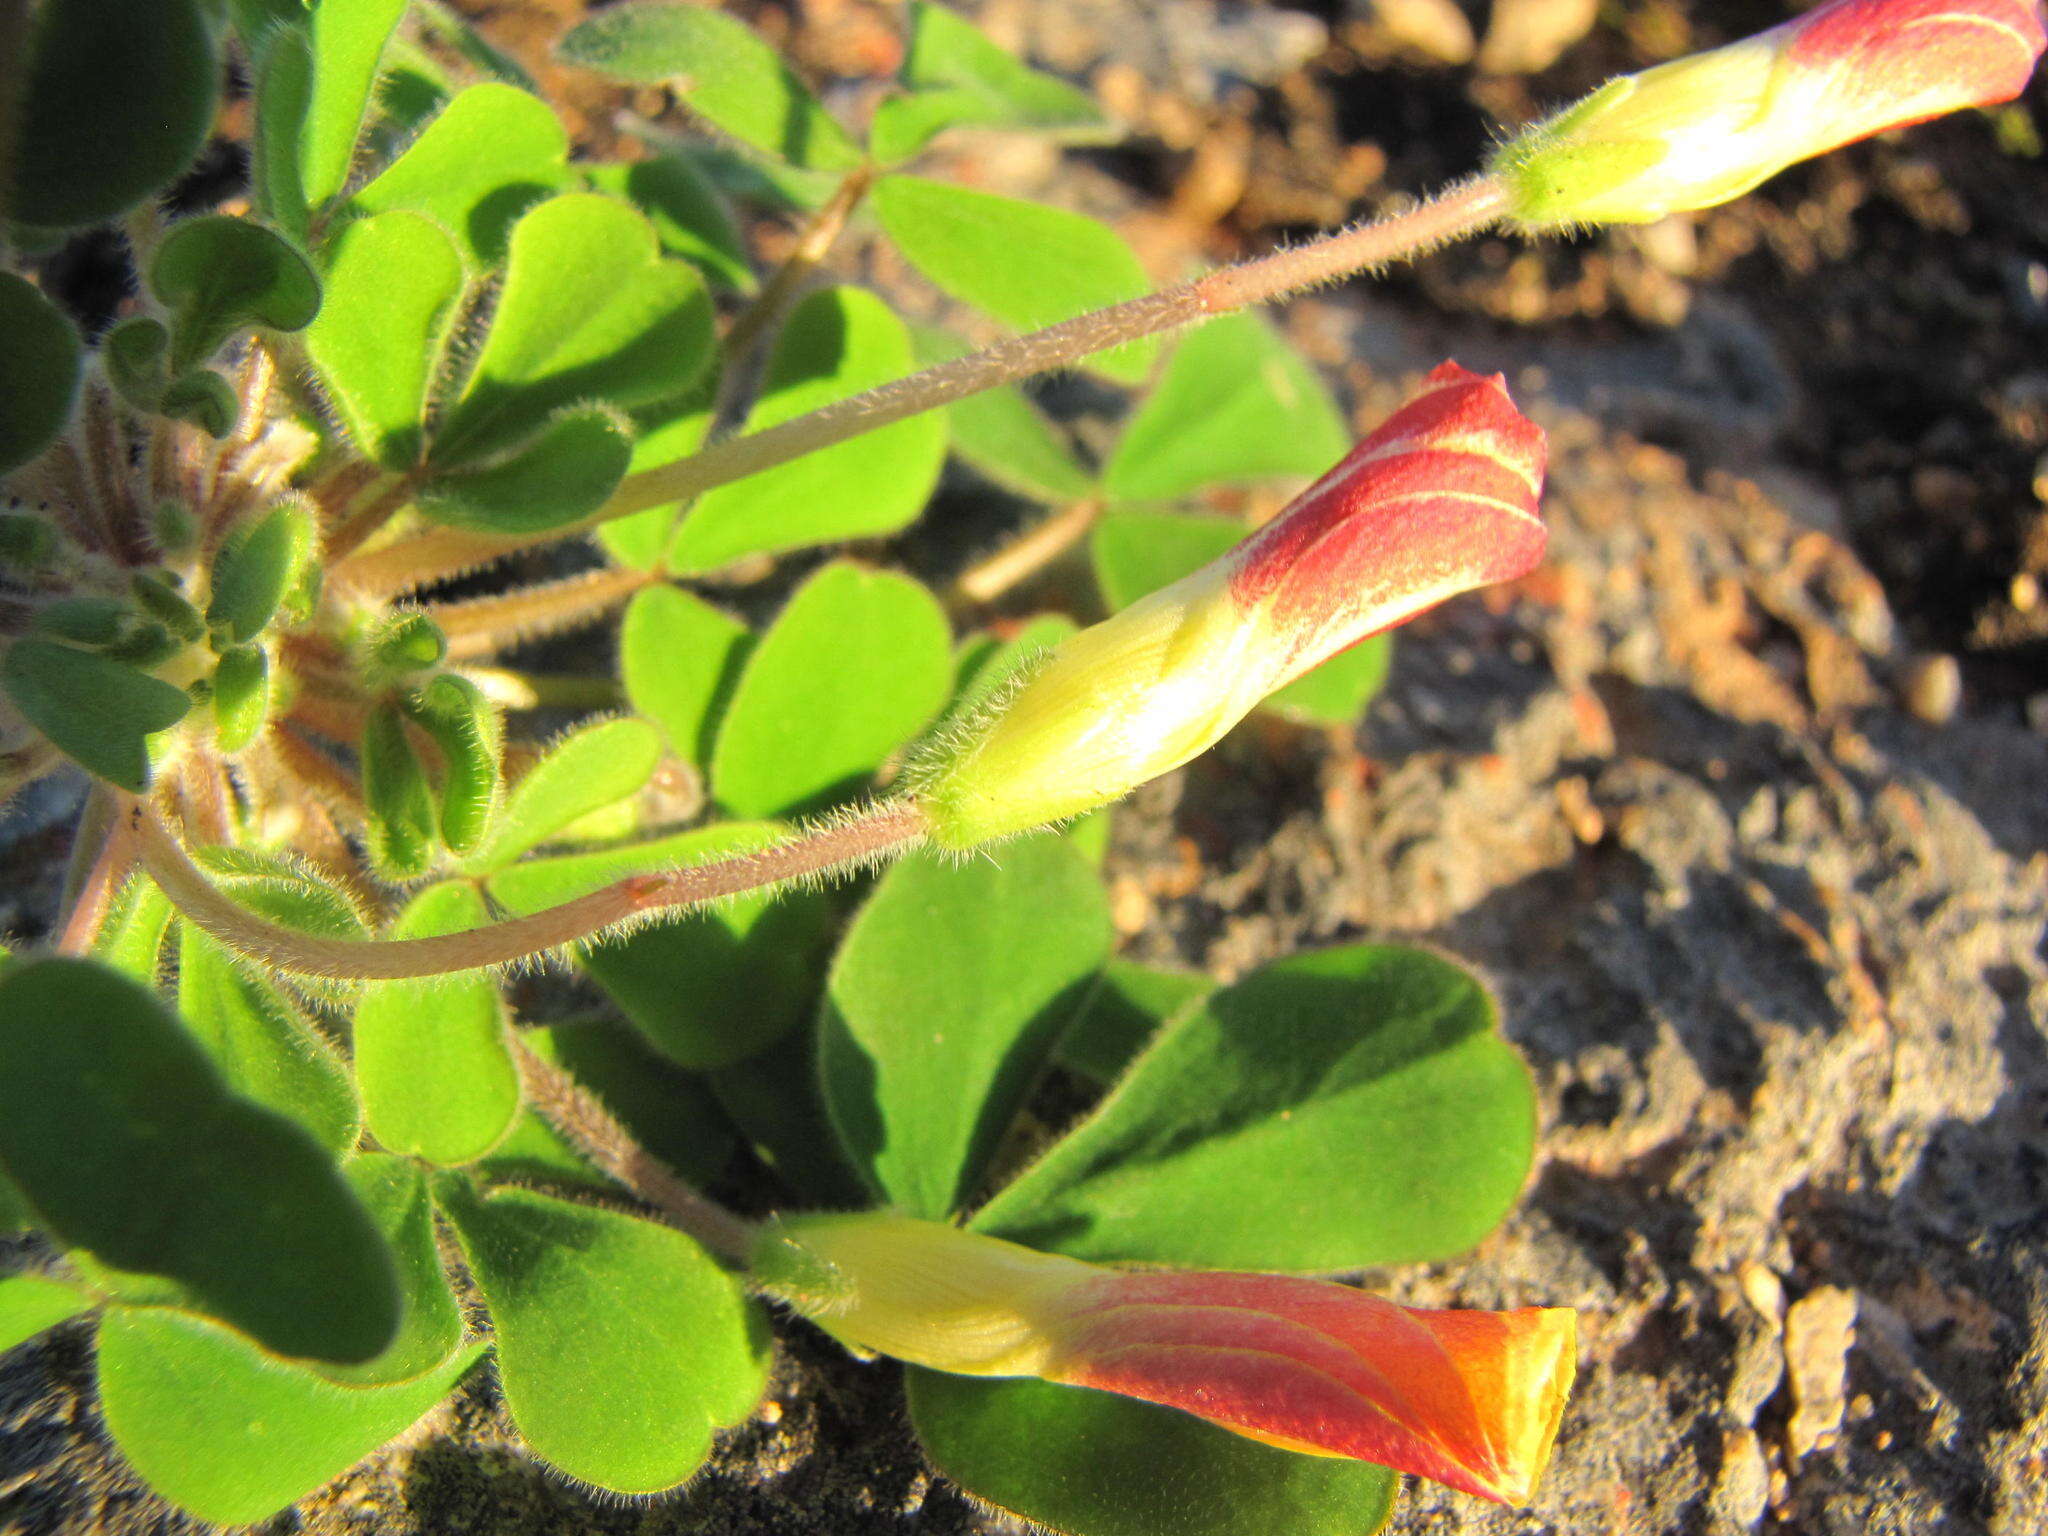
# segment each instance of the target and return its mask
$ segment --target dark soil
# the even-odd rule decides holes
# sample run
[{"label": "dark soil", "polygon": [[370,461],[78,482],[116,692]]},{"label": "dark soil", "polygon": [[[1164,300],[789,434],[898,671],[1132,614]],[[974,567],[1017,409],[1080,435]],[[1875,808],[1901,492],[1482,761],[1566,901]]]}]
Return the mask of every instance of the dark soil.
[{"label": "dark soil", "polygon": [[[1577,1305],[1585,1334],[1581,1383],[1535,1508],[1512,1513],[1411,1483],[1399,1531],[2030,1533],[2048,1530],[2048,325],[2048,164],[2023,143],[2048,131],[2048,86],[1999,121],[1971,113],[1795,170],[1730,208],[1575,242],[1474,241],[1373,287],[1355,284],[1293,305],[1285,321],[1370,424],[1436,360],[1499,369],[1552,435],[1551,560],[1517,589],[1456,603],[1405,634],[1391,686],[1354,735],[1251,726],[1120,813],[1109,874],[1127,953],[1232,975],[1303,946],[1381,935],[1443,945],[1484,969],[1540,1082],[1546,1127],[1525,1205],[1469,1259],[1379,1278],[1399,1298],[1425,1303]],[[1469,65],[1455,32],[1575,10],[1553,0],[1242,5],[1206,0],[990,0],[975,9],[994,33],[1096,88],[1134,130],[1123,147],[1064,157],[980,141],[953,154],[952,174],[1085,207],[1119,223],[1162,278],[1351,216],[1470,169],[1492,130],[1621,70],[1781,20],[1775,4],[1642,2],[1611,12],[1538,74]],[[792,1329],[769,1406],[685,1493],[631,1505],[565,1486],[518,1453],[489,1382],[278,1524],[312,1532],[958,1532],[1000,1529],[919,1466],[886,1365],[859,1365]],[[19,1354],[0,1386],[0,1530],[178,1530],[96,1437],[85,1346],[65,1333]],[[854,0],[749,8],[855,99],[893,60],[885,9]],[[581,0],[469,5],[530,60]],[[608,137],[614,98],[577,79],[567,103],[591,138]],[[941,529],[909,552],[923,566],[973,552]],[[854,247],[847,262],[885,285],[900,276]]]}]

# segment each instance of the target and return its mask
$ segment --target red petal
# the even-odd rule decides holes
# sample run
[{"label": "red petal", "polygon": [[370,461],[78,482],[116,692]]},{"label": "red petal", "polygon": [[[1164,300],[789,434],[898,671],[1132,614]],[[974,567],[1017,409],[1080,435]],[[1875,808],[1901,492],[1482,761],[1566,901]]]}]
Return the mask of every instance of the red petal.
[{"label": "red petal", "polygon": [[1526,1499],[1548,1453],[1573,1373],[1573,1315],[1568,1309],[1530,1309],[1503,1313],[1418,1311],[1336,1284],[1284,1277],[1219,1273],[1129,1274],[1107,1275],[1077,1287],[1052,1378],[1177,1407],[1249,1436],[1296,1449],[1373,1461],[1504,1503]]}]

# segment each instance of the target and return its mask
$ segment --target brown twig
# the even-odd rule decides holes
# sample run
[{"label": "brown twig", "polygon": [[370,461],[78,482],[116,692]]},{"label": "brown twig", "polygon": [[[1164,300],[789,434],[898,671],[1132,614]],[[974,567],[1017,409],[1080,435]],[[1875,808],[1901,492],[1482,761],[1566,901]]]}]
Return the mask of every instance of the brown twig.
[{"label": "brown twig", "polygon": [[791,251],[749,306],[738,315],[722,340],[727,359],[737,361],[743,359],[761,336],[774,330],[799,289],[831,249],[872,184],[875,169],[863,164],[849,173],[811,219]]},{"label": "brown twig", "polygon": [[970,567],[957,578],[948,594],[956,607],[984,606],[1045,568],[1085,536],[1103,510],[1104,502],[1091,496],[1065,506],[1003,548]]},{"label": "brown twig", "polygon": [[340,940],[320,938],[268,922],[215,888],[164,824],[139,806],[132,814],[144,864],[184,916],[237,951],[298,974],[336,979],[393,980],[509,965],[627,924],[685,910],[746,892],[869,863],[907,851],[922,841],[927,827],[922,810],[909,802],[892,802],[794,834],[789,840],[760,850],[666,872],[630,876],[581,897],[532,914],[455,934],[402,940]]},{"label": "brown twig", "polygon": [[743,1266],[751,1252],[754,1234],[752,1225],[694,1189],[637,1141],[598,1098],[563,1069],[540,1056],[523,1042],[514,1040],[519,1068],[528,1103],[598,1168],[721,1259]]}]

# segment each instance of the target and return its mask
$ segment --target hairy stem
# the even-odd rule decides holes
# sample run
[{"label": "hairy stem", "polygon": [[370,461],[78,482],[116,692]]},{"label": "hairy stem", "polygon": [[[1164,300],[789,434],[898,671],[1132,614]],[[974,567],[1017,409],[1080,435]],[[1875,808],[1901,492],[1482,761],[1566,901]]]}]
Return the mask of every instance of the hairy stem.
[{"label": "hairy stem", "polygon": [[522,1041],[516,1041],[516,1053],[528,1103],[593,1164],[718,1257],[742,1266],[750,1254],[754,1229],[751,1224],[702,1194],[641,1145],[591,1092],[560,1067],[537,1054]]},{"label": "hairy stem", "polygon": [[231,899],[212,884],[162,822],[139,807],[132,814],[143,863],[183,915],[236,951],[297,974],[345,980],[405,979],[507,965],[583,940],[624,923],[681,911],[735,895],[894,856],[920,843],[927,829],[923,812],[912,803],[895,802],[874,806],[855,816],[798,832],[788,841],[753,852],[666,872],[630,876],[581,897],[525,916],[450,935],[400,940],[333,940],[274,925]]},{"label": "hairy stem", "polygon": [[516,588],[505,593],[454,602],[424,605],[423,612],[438,625],[448,642],[448,660],[459,662],[490,656],[526,640],[555,634],[594,622],[659,578],[655,573],[631,567],[604,567],[548,583]]},{"label": "hairy stem", "polygon": [[418,487],[418,474],[400,475],[379,486],[367,498],[349,506],[339,523],[328,533],[324,542],[323,558],[330,562],[338,562],[359,547],[411,501]]},{"label": "hairy stem", "polygon": [[438,569],[459,558],[459,570],[648,508],[688,499],[856,436],[1009,382],[1071,365],[1101,351],[1412,257],[1491,226],[1506,216],[1506,195],[1497,182],[1482,176],[1400,212],[1018,337],[918,372],[751,434],[726,439],[682,460],[630,476],[605,505],[578,525],[485,544],[477,535],[439,528],[379,552],[391,570]]}]

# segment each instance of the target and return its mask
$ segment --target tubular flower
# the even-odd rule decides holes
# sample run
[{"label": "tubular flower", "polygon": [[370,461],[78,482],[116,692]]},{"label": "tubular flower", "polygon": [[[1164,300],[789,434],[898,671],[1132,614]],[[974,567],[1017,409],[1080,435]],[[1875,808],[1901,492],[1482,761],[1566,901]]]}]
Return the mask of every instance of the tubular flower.
[{"label": "tubular flower", "polygon": [[2040,0],[1835,0],[1769,31],[1734,44],[1614,80],[1572,107],[1503,144],[1488,167],[1507,190],[1511,215],[1530,228],[1655,220],[1671,212],[1708,207],[1734,198],[1795,162],[1868,136],[1959,110],[2011,100],[2024,88],[2044,48]]},{"label": "tubular flower", "polygon": [[1184,763],[1214,743],[1264,698],[1327,658],[1462,591],[1527,573],[1541,557],[1546,535],[1535,513],[1545,462],[1544,435],[1511,404],[1503,382],[1445,363],[1429,375],[1423,389],[1270,523],[1220,559],[1064,642],[1014,691],[931,752],[914,774],[936,843],[959,849],[1093,809]]},{"label": "tubular flower", "polygon": [[1257,1274],[1114,1270],[953,1228],[884,1213],[795,1219],[769,1231],[757,1256],[756,1279],[847,1345],[960,1375],[1037,1377],[1163,1404],[1285,1450],[1371,1461],[1498,1502],[1526,1503],[1548,1457],[1575,1369],[1575,1316],[1569,1308],[1534,1308],[1503,1312],[1410,1310],[1344,1285]]}]

